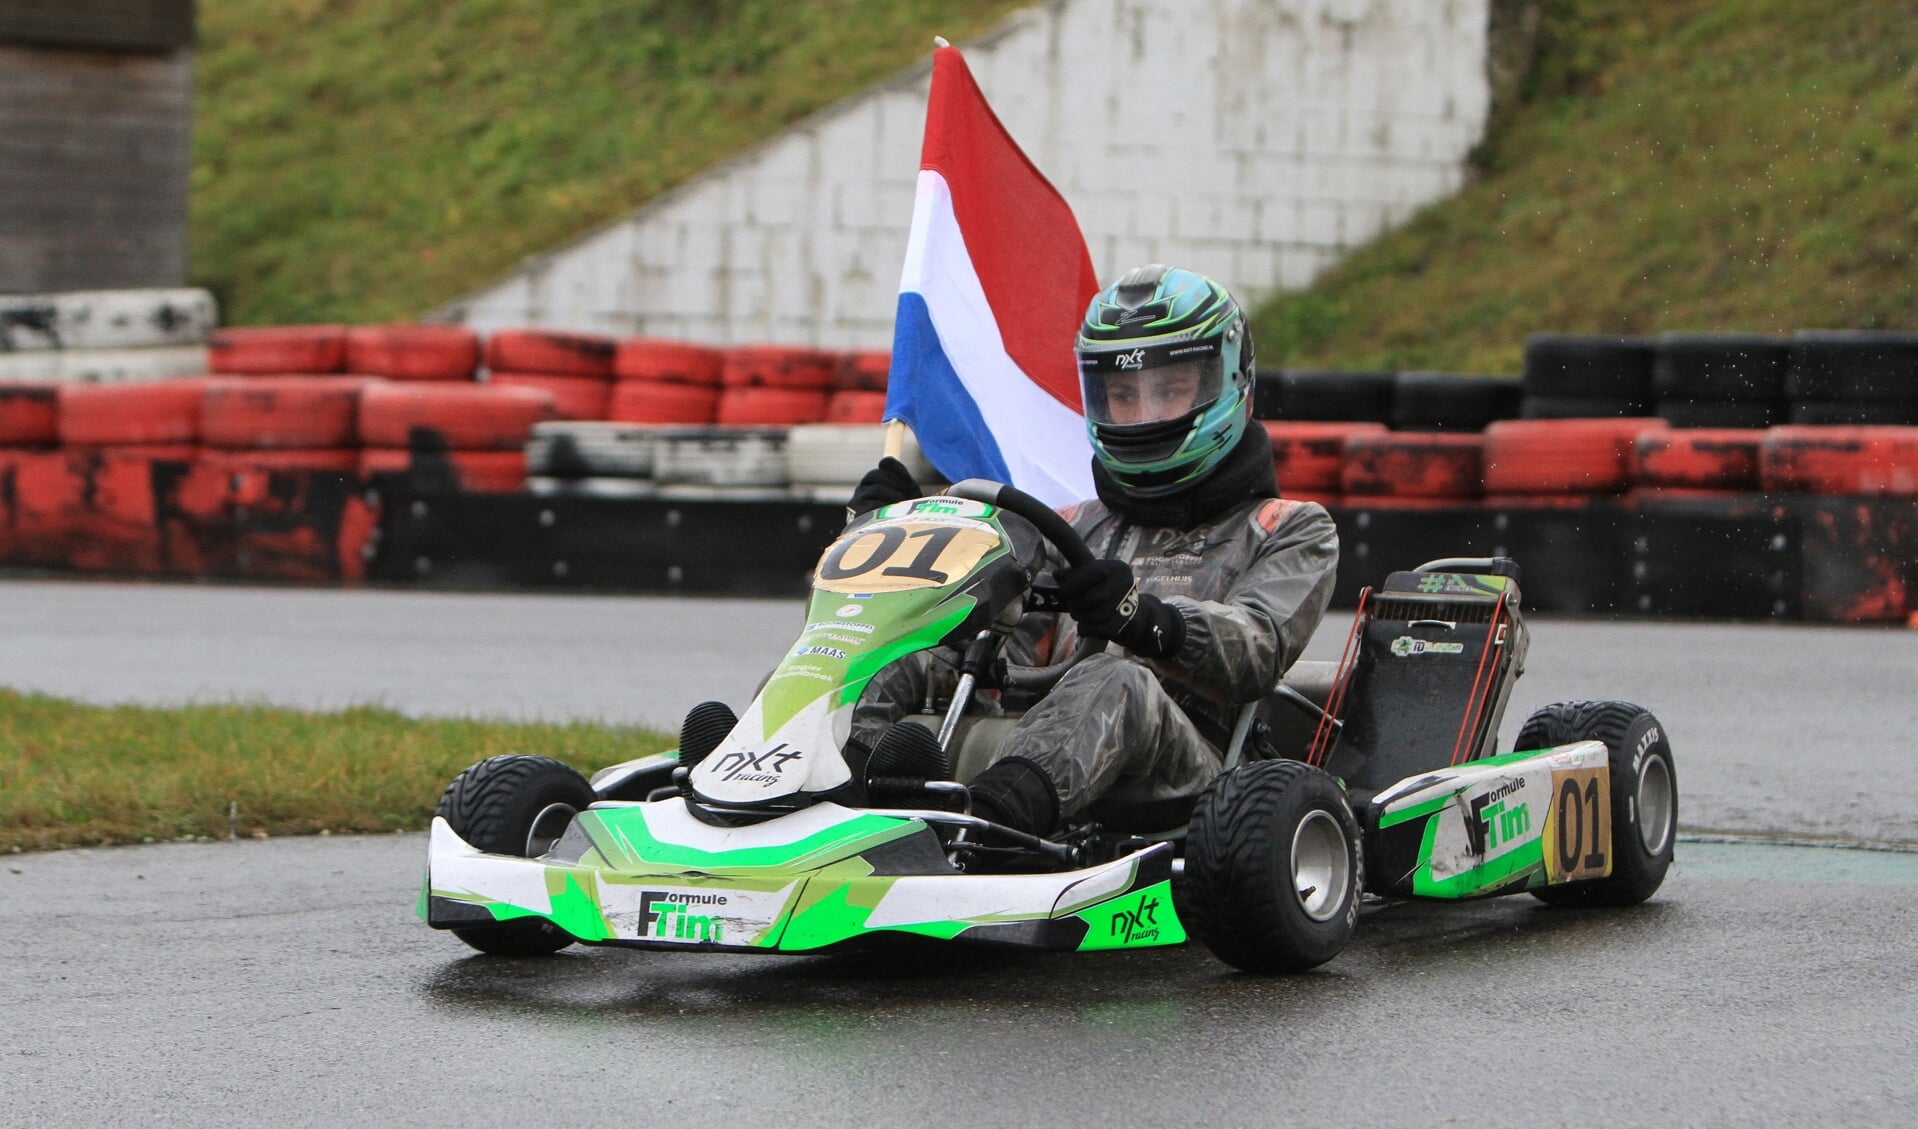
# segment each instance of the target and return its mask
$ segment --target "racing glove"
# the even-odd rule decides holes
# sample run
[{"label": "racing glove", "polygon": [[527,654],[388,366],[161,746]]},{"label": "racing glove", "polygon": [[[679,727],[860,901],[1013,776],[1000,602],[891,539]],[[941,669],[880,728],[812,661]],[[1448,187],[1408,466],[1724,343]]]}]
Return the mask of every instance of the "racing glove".
[{"label": "racing glove", "polygon": [[1138,656],[1155,659],[1166,659],[1178,651],[1185,639],[1185,621],[1177,610],[1154,595],[1140,593],[1131,567],[1123,561],[1100,559],[1061,573],[1056,579],[1059,597],[1085,636],[1113,641]]},{"label": "racing glove", "polygon": [[857,485],[848,503],[848,520],[888,505],[925,496],[924,492],[905,465],[897,459],[888,456],[882,458],[876,467],[866,473]]}]

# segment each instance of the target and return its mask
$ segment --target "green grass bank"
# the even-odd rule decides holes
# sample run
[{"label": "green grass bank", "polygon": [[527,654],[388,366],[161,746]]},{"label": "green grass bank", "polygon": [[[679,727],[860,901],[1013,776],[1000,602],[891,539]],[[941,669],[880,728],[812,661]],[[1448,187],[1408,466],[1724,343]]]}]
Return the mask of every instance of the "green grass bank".
[{"label": "green grass bank", "polygon": [[406,318],[490,281],[520,261],[622,214],[805,116],[929,57],[934,32],[960,42],[987,31],[1024,0],[458,0],[202,0],[199,7],[191,209],[191,278],[219,296],[227,325]]},{"label": "green grass bank", "polygon": [[675,745],[675,738],[647,730],[589,724],[507,724],[467,720],[413,719],[375,707],[320,713],[253,705],[212,705],[165,709],[82,705],[51,697],[0,690],[0,852],[191,838],[424,829],[446,784],[467,765],[506,752],[554,756],[586,772]]},{"label": "green grass bank", "polygon": [[1525,334],[1539,330],[1644,334],[1682,330],[1780,332],[1809,327],[1918,328],[1918,289],[1911,270],[1918,234],[1918,5],[1904,0],[1659,0],[1542,0],[1532,67],[1497,113],[1466,190],[1352,255],[1310,289],[1269,301],[1254,318],[1261,361],[1286,365],[1517,373]]}]

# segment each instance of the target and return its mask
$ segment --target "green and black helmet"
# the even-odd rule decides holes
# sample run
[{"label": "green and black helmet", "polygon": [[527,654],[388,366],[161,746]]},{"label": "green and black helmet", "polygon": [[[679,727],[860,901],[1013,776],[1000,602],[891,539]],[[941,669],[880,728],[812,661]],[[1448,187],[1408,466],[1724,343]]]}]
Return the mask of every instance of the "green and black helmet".
[{"label": "green and black helmet", "polygon": [[1115,482],[1139,498],[1177,494],[1209,474],[1241,438],[1251,417],[1255,350],[1240,306],[1223,286],[1195,272],[1154,264],[1136,268],[1094,297],[1086,313],[1076,343],[1085,413],[1094,454]]}]

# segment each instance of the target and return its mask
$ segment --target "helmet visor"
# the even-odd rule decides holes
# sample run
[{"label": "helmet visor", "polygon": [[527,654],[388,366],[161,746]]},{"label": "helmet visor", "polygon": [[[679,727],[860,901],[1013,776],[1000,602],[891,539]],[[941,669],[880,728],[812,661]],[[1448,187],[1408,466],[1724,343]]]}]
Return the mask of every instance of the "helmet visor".
[{"label": "helmet visor", "polygon": [[1223,362],[1217,341],[1137,348],[1122,352],[1080,353],[1080,365],[1083,400],[1087,419],[1095,424],[1123,427],[1176,420],[1214,401],[1221,394]]}]

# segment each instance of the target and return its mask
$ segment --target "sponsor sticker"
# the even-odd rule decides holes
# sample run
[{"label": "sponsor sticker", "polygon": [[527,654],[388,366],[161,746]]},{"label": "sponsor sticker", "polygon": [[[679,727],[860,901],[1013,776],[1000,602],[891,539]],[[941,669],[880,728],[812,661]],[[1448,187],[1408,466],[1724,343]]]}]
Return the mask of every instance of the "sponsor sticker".
[{"label": "sponsor sticker", "polygon": [[1395,657],[1405,657],[1426,654],[1461,654],[1464,650],[1464,644],[1457,642],[1438,642],[1419,639],[1409,636],[1401,636],[1391,641],[1390,650]]}]

